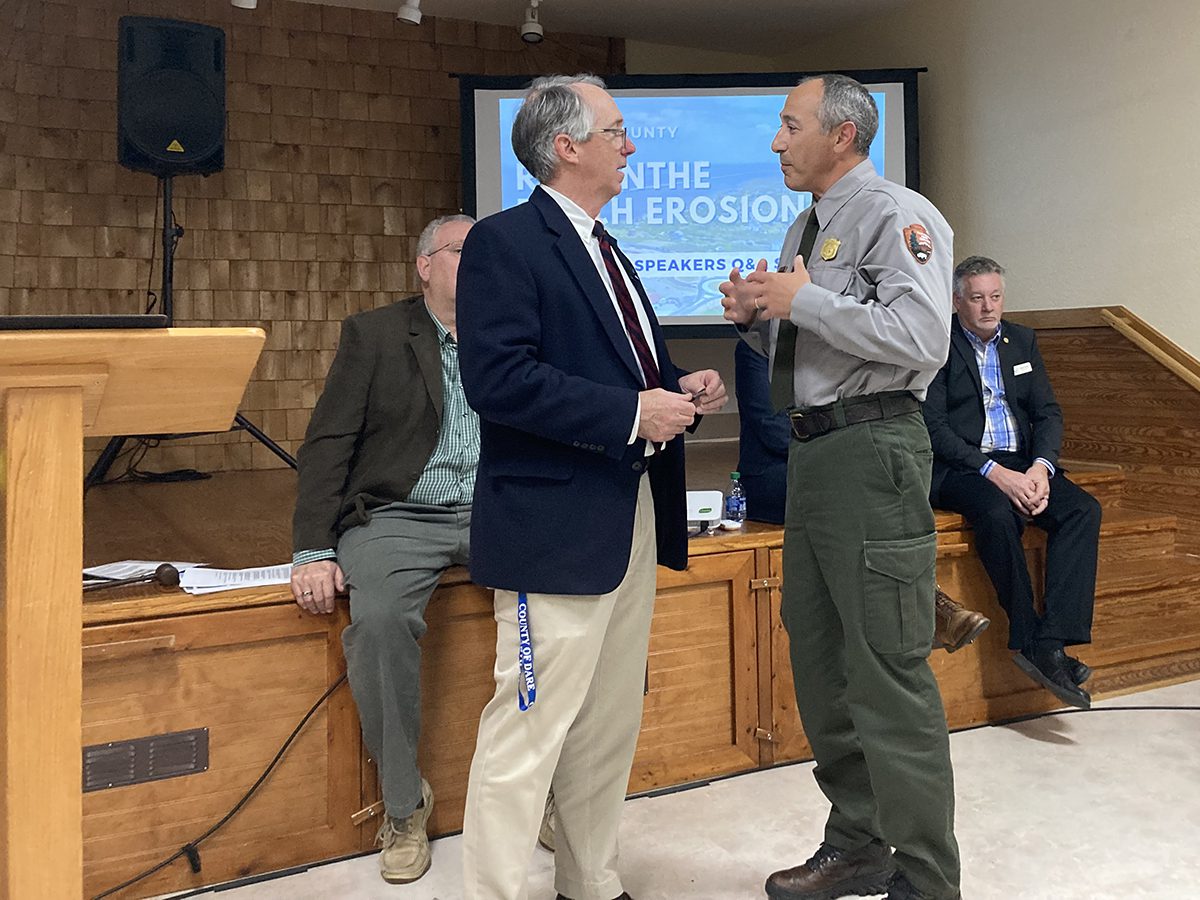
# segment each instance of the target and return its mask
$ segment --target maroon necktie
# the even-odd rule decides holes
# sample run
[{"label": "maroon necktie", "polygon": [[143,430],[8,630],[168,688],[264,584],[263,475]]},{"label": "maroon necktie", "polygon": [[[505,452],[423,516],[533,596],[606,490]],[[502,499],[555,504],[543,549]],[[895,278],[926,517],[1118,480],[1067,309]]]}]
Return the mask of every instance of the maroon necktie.
[{"label": "maroon necktie", "polygon": [[624,321],[625,329],[630,339],[643,372],[646,389],[661,388],[661,379],[659,370],[636,312],[634,301],[629,292],[621,269],[613,252],[614,241],[609,236],[600,222],[596,220],[592,233],[599,241],[600,251]]}]

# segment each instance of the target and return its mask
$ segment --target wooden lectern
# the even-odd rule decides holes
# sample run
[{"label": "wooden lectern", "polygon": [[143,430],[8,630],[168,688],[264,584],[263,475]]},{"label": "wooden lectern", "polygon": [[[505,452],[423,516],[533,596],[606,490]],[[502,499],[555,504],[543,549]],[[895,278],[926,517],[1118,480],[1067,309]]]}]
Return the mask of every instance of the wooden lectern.
[{"label": "wooden lectern", "polygon": [[81,606],[83,436],[218,431],[229,428],[266,337],[258,328],[171,328],[158,330],[0,331],[0,481],[4,510],[0,540],[0,897],[76,900],[82,896]]}]

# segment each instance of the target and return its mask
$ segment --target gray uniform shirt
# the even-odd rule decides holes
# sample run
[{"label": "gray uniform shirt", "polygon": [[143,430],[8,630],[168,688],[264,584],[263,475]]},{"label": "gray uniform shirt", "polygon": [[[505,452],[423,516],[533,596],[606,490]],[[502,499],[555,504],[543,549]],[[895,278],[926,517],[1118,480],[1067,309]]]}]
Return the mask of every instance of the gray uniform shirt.
[{"label": "gray uniform shirt", "polygon": [[[867,159],[838,180],[818,202],[795,220],[785,236],[780,258],[781,268],[790,272],[808,215],[818,216],[819,230],[807,268],[813,282],[795,292],[790,319],[798,327],[794,387],[795,406],[820,406],[839,399],[892,390],[909,390],[923,401],[927,387],[947,359],[952,308],[953,231],[938,210],[922,195],[879,177]],[[768,336],[772,363],[778,322],[771,321]]]}]

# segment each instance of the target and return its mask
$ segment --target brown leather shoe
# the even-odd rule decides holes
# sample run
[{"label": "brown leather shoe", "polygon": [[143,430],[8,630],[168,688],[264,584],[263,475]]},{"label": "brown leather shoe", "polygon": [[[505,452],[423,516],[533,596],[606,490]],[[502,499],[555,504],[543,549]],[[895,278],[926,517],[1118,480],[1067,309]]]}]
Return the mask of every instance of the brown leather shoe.
[{"label": "brown leather shoe", "polygon": [[948,653],[952,653],[973,642],[990,624],[990,620],[977,611],[967,609],[950,598],[938,585],[935,589],[935,631],[933,649],[943,648]]},{"label": "brown leather shoe", "polygon": [[823,843],[814,855],[801,866],[773,873],[766,882],[765,889],[770,900],[826,900],[846,896],[870,896],[884,893],[895,870],[892,850],[881,843],[875,842],[852,851],[843,851]]}]

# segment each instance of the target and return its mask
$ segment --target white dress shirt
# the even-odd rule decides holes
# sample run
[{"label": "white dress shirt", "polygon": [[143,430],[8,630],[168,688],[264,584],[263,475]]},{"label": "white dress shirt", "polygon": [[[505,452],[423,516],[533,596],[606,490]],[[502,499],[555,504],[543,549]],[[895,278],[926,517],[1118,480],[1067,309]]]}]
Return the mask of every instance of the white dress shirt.
[{"label": "white dress shirt", "polygon": [[[592,234],[595,220],[575,202],[560,192],[542,184],[542,188],[560,207],[576,231],[589,254],[612,303],[618,319],[627,338],[634,361],[639,357],[625,326],[624,318],[600,250],[599,238]],[[648,346],[657,366],[661,369],[647,313],[639,292],[619,258],[618,265],[630,296],[634,301],[634,307]],[[628,444],[632,444],[636,440],[640,419],[641,407],[640,396]],[[653,452],[648,444],[647,453]]]}]

